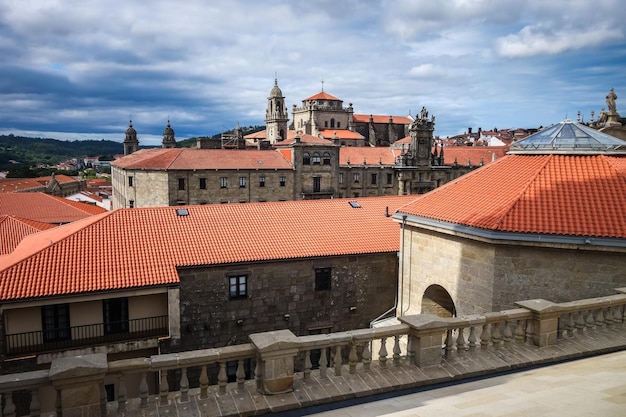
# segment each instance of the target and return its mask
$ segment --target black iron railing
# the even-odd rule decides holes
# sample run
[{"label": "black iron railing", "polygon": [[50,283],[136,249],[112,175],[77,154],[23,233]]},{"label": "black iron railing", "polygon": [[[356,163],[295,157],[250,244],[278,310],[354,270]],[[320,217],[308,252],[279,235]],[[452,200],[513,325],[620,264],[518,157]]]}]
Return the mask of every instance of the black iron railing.
[{"label": "black iron railing", "polygon": [[39,331],[11,334],[5,336],[6,355],[18,355],[39,353],[123,341],[164,336],[168,336],[168,316],[153,317],[114,322],[49,329]]}]

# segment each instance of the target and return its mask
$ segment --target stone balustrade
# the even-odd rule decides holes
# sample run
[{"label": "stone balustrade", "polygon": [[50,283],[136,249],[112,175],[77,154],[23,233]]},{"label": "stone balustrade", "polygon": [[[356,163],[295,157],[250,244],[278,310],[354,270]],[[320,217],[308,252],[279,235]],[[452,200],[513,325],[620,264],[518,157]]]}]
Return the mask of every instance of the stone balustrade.
[{"label": "stone balustrade", "polygon": [[[564,343],[568,340],[591,335],[602,329],[606,344],[591,350],[589,354],[620,348],[626,335],[626,289],[618,289],[619,294],[565,303],[554,303],[544,300],[518,301],[519,308],[471,316],[444,318],[426,314],[398,318],[400,324],[384,327],[299,337],[287,330],[252,334],[248,344],[107,362],[106,355],[89,355],[59,359],[47,370],[0,376],[0,392],[3,398],[2,417],[14,417],[25,414],[17,412],[15,397],[27,398],[26,412],[33,416],[48,414],[85,417],[124,414],[127,410],[153,407],[174,408],[210,397],[218,398],[253,387],[259,397],[276,398],[293,394],[295,381],[303,386],[332,378],[348,378],[376,371],[395,372],[418,372],[432,369],[466,355],[486,358],[499,350],[510,351],[513,346],[529,346],[539,358],[545,351],[551,358],[555,353],[541,350]],[[108,402],[104,386],[105,377],[116,379],[116,402]],[[40,400],[42,390],[55,391],[56,399],[52,407],[45,408]],[[394,388],[401,389],[411,386],[410,382]],[[611,344],[608,335],[613,335],[617,342]],[[246,372],[247,363],[255,372]],[[148,380],[157,381],[151,388]]]}]

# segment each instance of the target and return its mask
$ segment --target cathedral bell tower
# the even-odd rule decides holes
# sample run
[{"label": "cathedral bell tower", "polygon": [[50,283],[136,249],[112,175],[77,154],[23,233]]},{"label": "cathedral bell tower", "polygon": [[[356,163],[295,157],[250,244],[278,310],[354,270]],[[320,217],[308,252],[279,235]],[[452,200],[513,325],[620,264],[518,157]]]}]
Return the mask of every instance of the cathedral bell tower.
[{"label": "cathedral bell tower", "polygon": [[163,134],[162,147],[165,148],[175,148],[176,146],[175,134],[173,129],[171,127],[169,119],[168,122],[167,126],[164,130]]},{"label": "cathedral bell tower", "polygon": [[428,112],[425,107],[423,107],[419,116],[417,116],[415,121],[410,125],[409,129],[411,140],[411,159],[413,159],[410,164],[416,166],[427,166],[431,165],[431,161],[433,142],[434,123],[435,119],[434,115],[430,120],[428,117]]},{"label": "cathedral bell tower", "polygon": [[124,155],[128,155],[133,153],[137,151],[139,146],[139,142],[137,138],[137,134],[136,130],[132,127],[132,120],[130,120],[128,128],[125,133],[125,138],[123,142],[124,150]]},{"label": "cathedral bell tower", "polygon": [[283,140],[287,138],[288,120],[288,112],[285,106],[284,98],[275,78],[274,86],[272,89],[268,98],[265,121],[266,125],[267,139],[270,143],[274,143]]}]

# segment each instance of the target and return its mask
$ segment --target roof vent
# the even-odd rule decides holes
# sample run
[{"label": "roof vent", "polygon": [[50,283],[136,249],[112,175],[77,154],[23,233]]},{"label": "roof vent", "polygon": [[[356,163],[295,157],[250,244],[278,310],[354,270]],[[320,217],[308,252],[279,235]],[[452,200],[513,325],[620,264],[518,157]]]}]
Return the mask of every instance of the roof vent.
[{"label": "roof vent", "polygon": [[188,209],[182,208],[181,209],[177,209],[176,212],[178,216],[188,216],[189,214],[189,213]]},{"label": "roof vent", "polygon": [[359,201],[350,201],[349,203],[352,208],[361,208],[361,205],[357,202]]}]

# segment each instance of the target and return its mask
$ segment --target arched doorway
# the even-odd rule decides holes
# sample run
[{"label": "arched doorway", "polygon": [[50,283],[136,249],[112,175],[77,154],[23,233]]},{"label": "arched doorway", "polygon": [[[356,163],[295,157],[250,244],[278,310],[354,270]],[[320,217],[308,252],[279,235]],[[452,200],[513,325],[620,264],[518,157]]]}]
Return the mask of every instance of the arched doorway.
[{"label": "arched doorway", "polygon": [[446,289],[439,285],[431,285],[426,290],[422,298],[422,303],[421,314],[433,314],[442,317],[456,317],[456,309],[453,301]]}]

